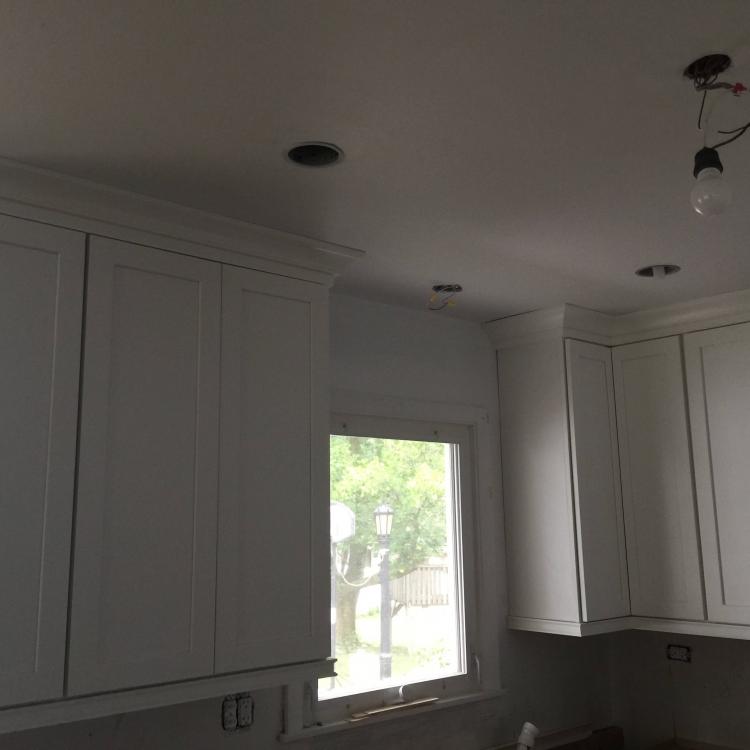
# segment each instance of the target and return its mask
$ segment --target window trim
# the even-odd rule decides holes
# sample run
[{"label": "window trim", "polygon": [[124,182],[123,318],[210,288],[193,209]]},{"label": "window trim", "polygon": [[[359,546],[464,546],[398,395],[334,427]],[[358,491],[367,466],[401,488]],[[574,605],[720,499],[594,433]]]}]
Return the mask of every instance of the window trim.
[{"label": "window trim", "polygon": [[490,644],[492,639],[486,625],[481,628],[480,606],[488,581],[482,577],[481,527],[482,507],[494,494],[492,485],[486,492],[480,492],[479,477],[494,471],[488,461],[489,413],[480,407],[411,400],[339,390],[333,393],[332,434],[341,434],[340,422],[346,421],[351,435],[353,426],[373,426],[375,430],[365,433],[383,437],[425,439],[433,429],[432,439],[441,442],[463,442],[455,439],[456,430],[463,431],[464,449],[460,451],[461,483],[461,533],[463,560],[463,601],[466,656],[466,673],[422,682],[408,683],[400,695],[399,687],[390,687],[317,701],[317,682],[291,686],[285,691],[285,724],[282,736],[288,739],[330,729],[368,725],[404,715],[397,711],[387,716],[354,723],[348,722],[352,712],[405,700],[435,696],[440,699],[431,709],[467,701],[494,697],[500,694],[497,650]]}]

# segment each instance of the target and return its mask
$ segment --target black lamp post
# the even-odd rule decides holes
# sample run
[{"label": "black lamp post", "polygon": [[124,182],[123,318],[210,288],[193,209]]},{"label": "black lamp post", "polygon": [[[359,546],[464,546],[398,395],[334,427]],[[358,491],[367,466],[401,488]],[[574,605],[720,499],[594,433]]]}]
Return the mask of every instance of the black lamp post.
[{"label": "black lamp post", "polygon": [[391,647],[391,604],[389,558],[390,538],[393,523],[394,511],[392,507],[386,504],[381,504],[374,510],[374,516],[376,531],[381,551],[381,560],[379,577],[381,594],[380,615],[380,679],[390,679],[392,662]]}]

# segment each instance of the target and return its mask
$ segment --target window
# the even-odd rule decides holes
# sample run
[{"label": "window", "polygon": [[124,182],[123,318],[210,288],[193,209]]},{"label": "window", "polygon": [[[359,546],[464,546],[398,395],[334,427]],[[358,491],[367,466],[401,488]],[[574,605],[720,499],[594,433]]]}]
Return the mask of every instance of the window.
[{"label": "window", "polygon": [[331,433],[331,648],[336,660],[337,677],[320,680],[317,689],[318,720],[331,721],[358,710],[400,697],[407,700],[469,692],[475,681],[473,638],[474,612],[472,427],[465,425],[429,423],[390,418],[339,415],[333,418]]}]

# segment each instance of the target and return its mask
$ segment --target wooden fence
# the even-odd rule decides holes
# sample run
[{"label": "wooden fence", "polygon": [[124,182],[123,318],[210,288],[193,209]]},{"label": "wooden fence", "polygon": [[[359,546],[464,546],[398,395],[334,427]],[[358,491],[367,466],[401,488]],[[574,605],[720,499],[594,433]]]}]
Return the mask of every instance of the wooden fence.
[{"label": "wooden fence", "polygon": [[391,585],[391,592],[393,600],[400,606],[419,606],[424,607],[448,604],[450,587],[447,564],[441,563],[428,563],[420,566],[403,577],[392,580]]}]

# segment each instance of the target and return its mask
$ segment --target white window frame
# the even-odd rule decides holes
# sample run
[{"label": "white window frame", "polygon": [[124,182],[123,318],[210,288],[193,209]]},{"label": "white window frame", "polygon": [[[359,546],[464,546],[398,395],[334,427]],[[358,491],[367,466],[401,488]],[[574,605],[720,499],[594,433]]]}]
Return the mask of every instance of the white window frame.
[{"label": "white window frame", "polygon": [[[480,577],[482,560],[479,523],[481,506],[478,480],[480,461],[488,458],[487,449],[489,418],[485,410],[475,407],[406,400],[390,397],[373,396],[337,390],[334,394],[331,434],[346,434],[397,439],[428,440],[459,445],[460,514],[455,529],[460,538],[462,561],[463,617],[464,673],[433,680],[398,684],[369,691],[317,700],[317,682],[288,686],[285,692],[284,730],[281,736],[287,739],[369,724],[371,719],[353,724],[349,722],[351,714],[386,705],[437,697],[438,701],[432,708],[471,700],[495,697],[500,691],[496,649],[486,646],[493,638],[486,630],[480,631]],[[387,717],[395,717],[401,712],[393,711]],[[496,676],[487,680],[487,673]]]}]

